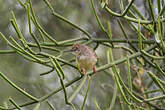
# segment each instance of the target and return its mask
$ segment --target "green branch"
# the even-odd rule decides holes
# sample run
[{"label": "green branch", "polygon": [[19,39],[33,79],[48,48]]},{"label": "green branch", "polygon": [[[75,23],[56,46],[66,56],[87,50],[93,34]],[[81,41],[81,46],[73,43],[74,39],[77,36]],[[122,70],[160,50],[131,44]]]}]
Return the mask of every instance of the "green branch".
[{"label": "green branch", "polygon": [[5,76],[2,72],[0,72],[0,76],[5,80],[13,87],[26,96],[34,101],[38,102],[39,100],[33,96],[26,92],[24,90],[19,87]]},{"label": "green branch", "polygon": [[77,25],[73,23],[64,17],[55,12],[53,8],[49,2],[47,1],[49,0],[43,0],[47,6],[48,6],[51,11],[52,15],[53,15],[63,21],[69,24],[82,32],[86,35],[87,35],[87,36],[89,39],[93,37],[86,31]]}]

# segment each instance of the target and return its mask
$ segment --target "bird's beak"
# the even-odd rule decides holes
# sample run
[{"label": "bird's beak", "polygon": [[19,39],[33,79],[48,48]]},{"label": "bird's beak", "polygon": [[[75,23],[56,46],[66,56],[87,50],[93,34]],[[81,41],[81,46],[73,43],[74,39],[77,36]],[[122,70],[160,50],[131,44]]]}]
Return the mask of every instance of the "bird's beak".
[{"label": "bird's beak", "polygon": [[73,50],[71,49],[69,50],[67,51],[69,52],[73,52]]},{"label": "bird's beak", "polygon": [[73,52],[73,50],[71,48],[70,50],[66,50],[65,52]]}]

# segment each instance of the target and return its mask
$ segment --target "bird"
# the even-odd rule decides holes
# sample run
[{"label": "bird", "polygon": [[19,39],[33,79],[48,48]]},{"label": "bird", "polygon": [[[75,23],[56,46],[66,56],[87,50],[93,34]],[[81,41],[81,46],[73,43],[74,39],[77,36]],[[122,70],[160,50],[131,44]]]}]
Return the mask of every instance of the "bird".
[{"label": "bird", "polygon": [[93,72],[96,73],[97,71],[95,64],[97,63],[98,58],[94,50],[90,47],[83,44],[75,43],[77,44],[73,44],[72,49],[69,51],[73,52],[76,57],[76,58],[81,69],[82,74],[85,75],[87,70],[91,70],[89,69],[93,68]]}]

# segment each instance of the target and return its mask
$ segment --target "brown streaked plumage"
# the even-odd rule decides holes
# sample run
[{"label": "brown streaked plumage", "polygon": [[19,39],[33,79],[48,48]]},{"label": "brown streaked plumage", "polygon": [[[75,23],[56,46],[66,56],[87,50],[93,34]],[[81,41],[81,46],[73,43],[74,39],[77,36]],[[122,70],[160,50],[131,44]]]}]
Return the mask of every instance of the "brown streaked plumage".
[{"label": "brown streaked plumage", "polygon": [[74,44],[72,47],[71,52],[72,50],[75,54],[79,64],[82,71],[82,74],[86,74],[86,70],[88,70],[92,68],[93,68],[93,71],[96,72],[96,67],[95,65],[97,61],[97,57],[98,58],[95,52],[92,48],[82,44]]}]

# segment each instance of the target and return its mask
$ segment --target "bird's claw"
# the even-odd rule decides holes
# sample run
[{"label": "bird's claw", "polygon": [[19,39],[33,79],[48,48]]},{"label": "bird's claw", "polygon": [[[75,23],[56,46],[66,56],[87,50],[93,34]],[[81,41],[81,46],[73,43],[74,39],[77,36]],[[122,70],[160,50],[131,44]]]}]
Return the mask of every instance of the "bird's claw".
[{"label": "bird's claw", "polygon": [[93,67],[93,72],[96,73],[97,71],[96,66]]},{"label": "bird's claw", "polygon": [[81,68],[81,71],[84,76],[86,74],[86,70],[83,68]]}]

